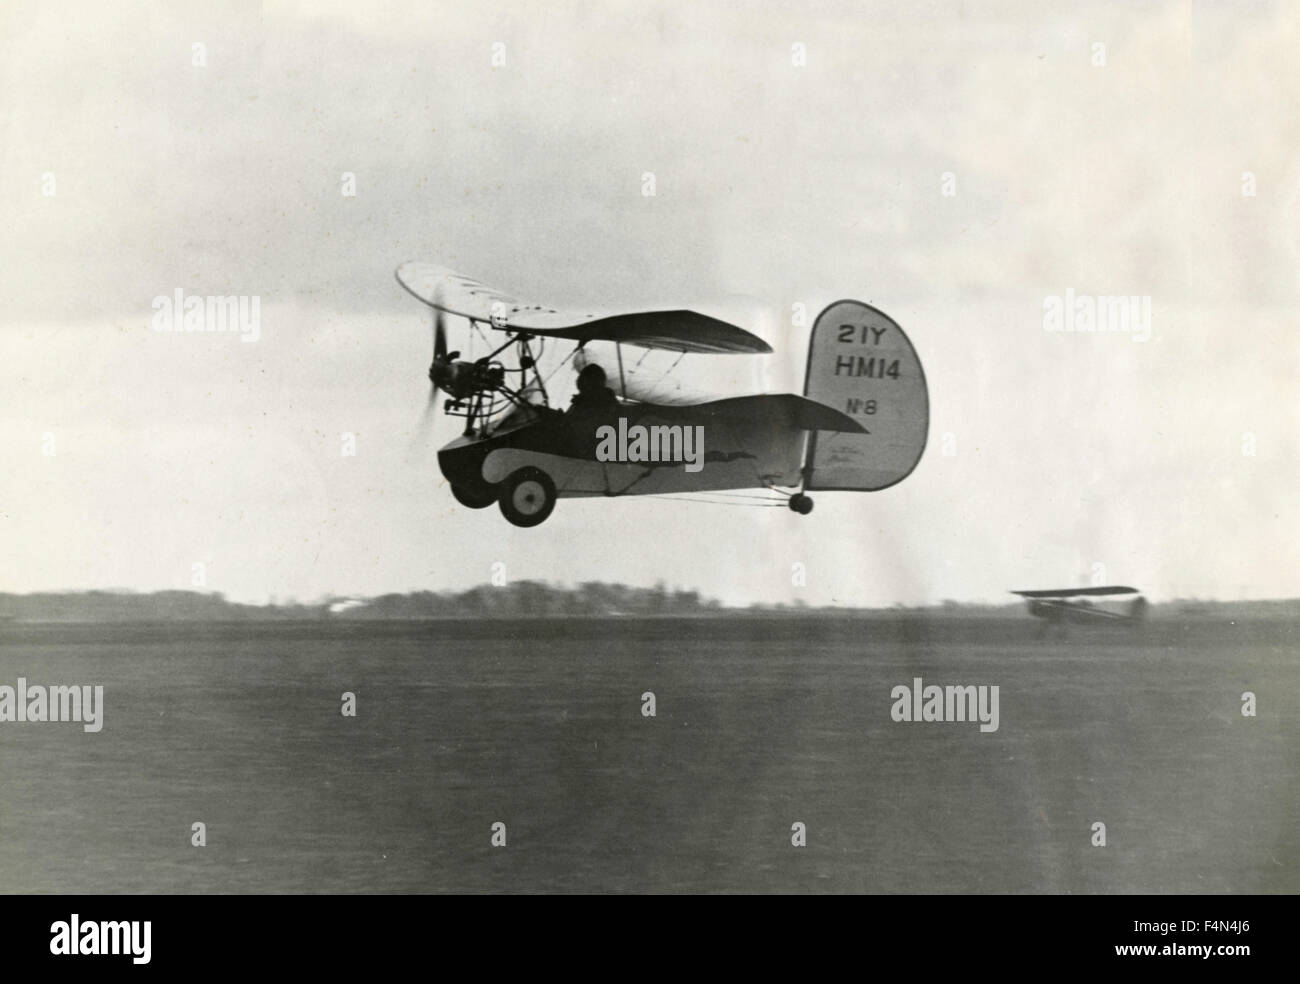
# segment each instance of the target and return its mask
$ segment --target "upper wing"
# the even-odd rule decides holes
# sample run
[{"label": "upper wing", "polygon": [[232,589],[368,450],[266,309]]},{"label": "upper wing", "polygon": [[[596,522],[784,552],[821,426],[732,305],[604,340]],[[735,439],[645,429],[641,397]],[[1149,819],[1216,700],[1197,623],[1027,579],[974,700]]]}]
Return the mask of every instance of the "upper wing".
[{"label": "upper wing", "polygon": [[690,310],[646,311],[607,315],[567,312],[543,305],[527,304],[511,295],[434,264],[413,262],[400,265],[396,272],[398,282],[414,296],[429,305],[460,316],[491,324],[495,328],[570,339],[582,342],[599,339],[644,347],[699,353],[765,353],[773,351],[765,341],[737,326]]},{"label": "upper wing", "polygon": [[[584,342],[598,339],[648,348],[672,350],[686,353],[749,354],[769,353],[773,350],[766,342],[745,330],[718,319],[689,310],[669,310],[627,313],[599,318],[567,328],[551,329],[525,328],[532,333],[572,339]],[[525,327],[511,320],[505,327],[516,328]]]},{"label": "upper wing", "polygon": [[593,314],[575,314],[540,305],[528,305],[511,295],[443,267],[423,262],[406,262],[396,269],[398,283],[414,296],[425,303],[453,314],[483,322],[496,324],[504,320],[522,329],[536,330],[570,327],[595,318]]},{"label": "upper wing", "polygon": [[1102,586],[1099,587],[1033,590],[1014,590],[1010,592],[1026,598],[1065,598],[1085,596],[1097,596],[1123,594],[1135,594],[1139,591],[1135,588],[1124,586]]}]

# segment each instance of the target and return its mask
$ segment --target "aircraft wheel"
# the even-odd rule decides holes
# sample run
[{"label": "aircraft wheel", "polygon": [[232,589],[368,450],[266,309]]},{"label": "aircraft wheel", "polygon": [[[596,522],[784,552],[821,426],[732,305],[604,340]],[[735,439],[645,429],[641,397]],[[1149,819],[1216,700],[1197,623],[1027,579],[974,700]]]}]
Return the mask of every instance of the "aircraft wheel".
[{"label": "aircraft wheel", "polygon": [[451,491],[455,499],[462,505],[472,509],[480,509],[488,507],[498,500],[498,489],[494,486],[485,483],[481,485],[451,485]]},{"label": "aircraft wheel", "polygon": [[809,496],[802,494],[796,494],[788,502],[789,508],[801,515],[808,515],[813,509],[814,502]]},{"label": "aircraft wheel", "polygon": [[499,501],[500,510],[508,521],[519,527],[530,527],[538,525],[548,517],[553,509],[557,498],[556,488],[551,478],[543,471],[534,467],[527,467],[516,470],[501,483]]}]

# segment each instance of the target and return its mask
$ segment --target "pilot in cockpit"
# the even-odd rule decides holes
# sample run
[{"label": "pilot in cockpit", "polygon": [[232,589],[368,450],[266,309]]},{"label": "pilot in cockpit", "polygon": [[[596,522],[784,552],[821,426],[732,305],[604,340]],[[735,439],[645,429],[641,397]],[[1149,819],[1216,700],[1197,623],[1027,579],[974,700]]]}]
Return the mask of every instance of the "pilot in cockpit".
[{"label": "pilot in cockpit", "polygon": [[577,415],[597,417],[604,417],[617,414],[621,406],[614,393],[606,384],[606,373],[599,364],[589,363],[581,370],[577,378],[577,393],[573,396],[567,414],[571,417]]},{"label": "pilot in cockpit", "polygon": [[614,392],[606,385],[606,374],[598,364],[590,363],[581,370],[577,378],[577,393],[572,397],[570,405],[563,418],[573,453],[584,456],[594,454],[597,443],[596,432],[601,426],[614,424],[622,407]]}]

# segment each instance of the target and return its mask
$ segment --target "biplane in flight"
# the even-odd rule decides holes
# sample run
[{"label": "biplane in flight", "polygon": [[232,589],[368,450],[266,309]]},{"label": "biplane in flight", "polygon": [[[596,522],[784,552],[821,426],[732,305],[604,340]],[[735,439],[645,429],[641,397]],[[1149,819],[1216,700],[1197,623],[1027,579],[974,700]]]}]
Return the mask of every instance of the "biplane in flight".
[{"label": "biplane in flight", "polygon": [[[559,498],[706,493],[723,502],[736,490],[761,489],[763,505],[785,505],[801,515],[812,511],[811,490],[876,491],[897,484],[911,473],[924,450],[928,427],[928,391],[920,362],[905,332],[885,314],[860,301],[836,301],[821,312],[813,326],[803,393],[760,393],[727,398],[688,388],[673,371],[685,357],[758,356],[773,351],[766,341],[738,326],[692,310],[639,310],[601,314],[568,312],[522,300],[433,264],[411,262],[395,271],[400,285],[433,310],[433,358],[427,374],[432,384],[426,420],[443,393],[445,413],[465,419],[461,435],[438,451],[439,466],[458,502],[475,510],[495,504],[515,526],[532,527],[547,519]],[[481,344],[486,351],[477,358],[449,350],[447,316],[465,320],[471,345]],[[578,389],[567,409],[552,406],[552,393],[563,388],[554,378],[568,363]]]},{"label": "biplane in flight", "polygon": [[[1010,592],[1028,600],[1029,614],[1044,621],[1040,632],[1045,633],[1053,626],[1064,632],[1067,625],[1100,622],[1139,627],[1145,622],[1148,603],[1135,587],[1115,585],[1080,588],[1029,590],[1018,590]],[[1116,605],[1093,602],[1095,598],[1115,598],[1132,595]]]}]

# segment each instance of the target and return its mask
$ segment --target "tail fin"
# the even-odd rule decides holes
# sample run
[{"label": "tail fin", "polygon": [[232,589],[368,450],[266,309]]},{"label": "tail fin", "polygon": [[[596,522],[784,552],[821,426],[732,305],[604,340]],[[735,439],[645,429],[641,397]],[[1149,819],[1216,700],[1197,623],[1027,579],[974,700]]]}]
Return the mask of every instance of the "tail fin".
[{"label": "tail fin", "polygon": [[921,457],[927,440],[929,412],[928,391],[920,360],[902,328],[882,312],[860,301],[844,300],[829,305],[816,319],[810,343],[804,395],[848,415],[866,428],[866,434],[820,431],[811,434],[805,465],[805,490],[876,491],[899,483],[911,473]]}]

